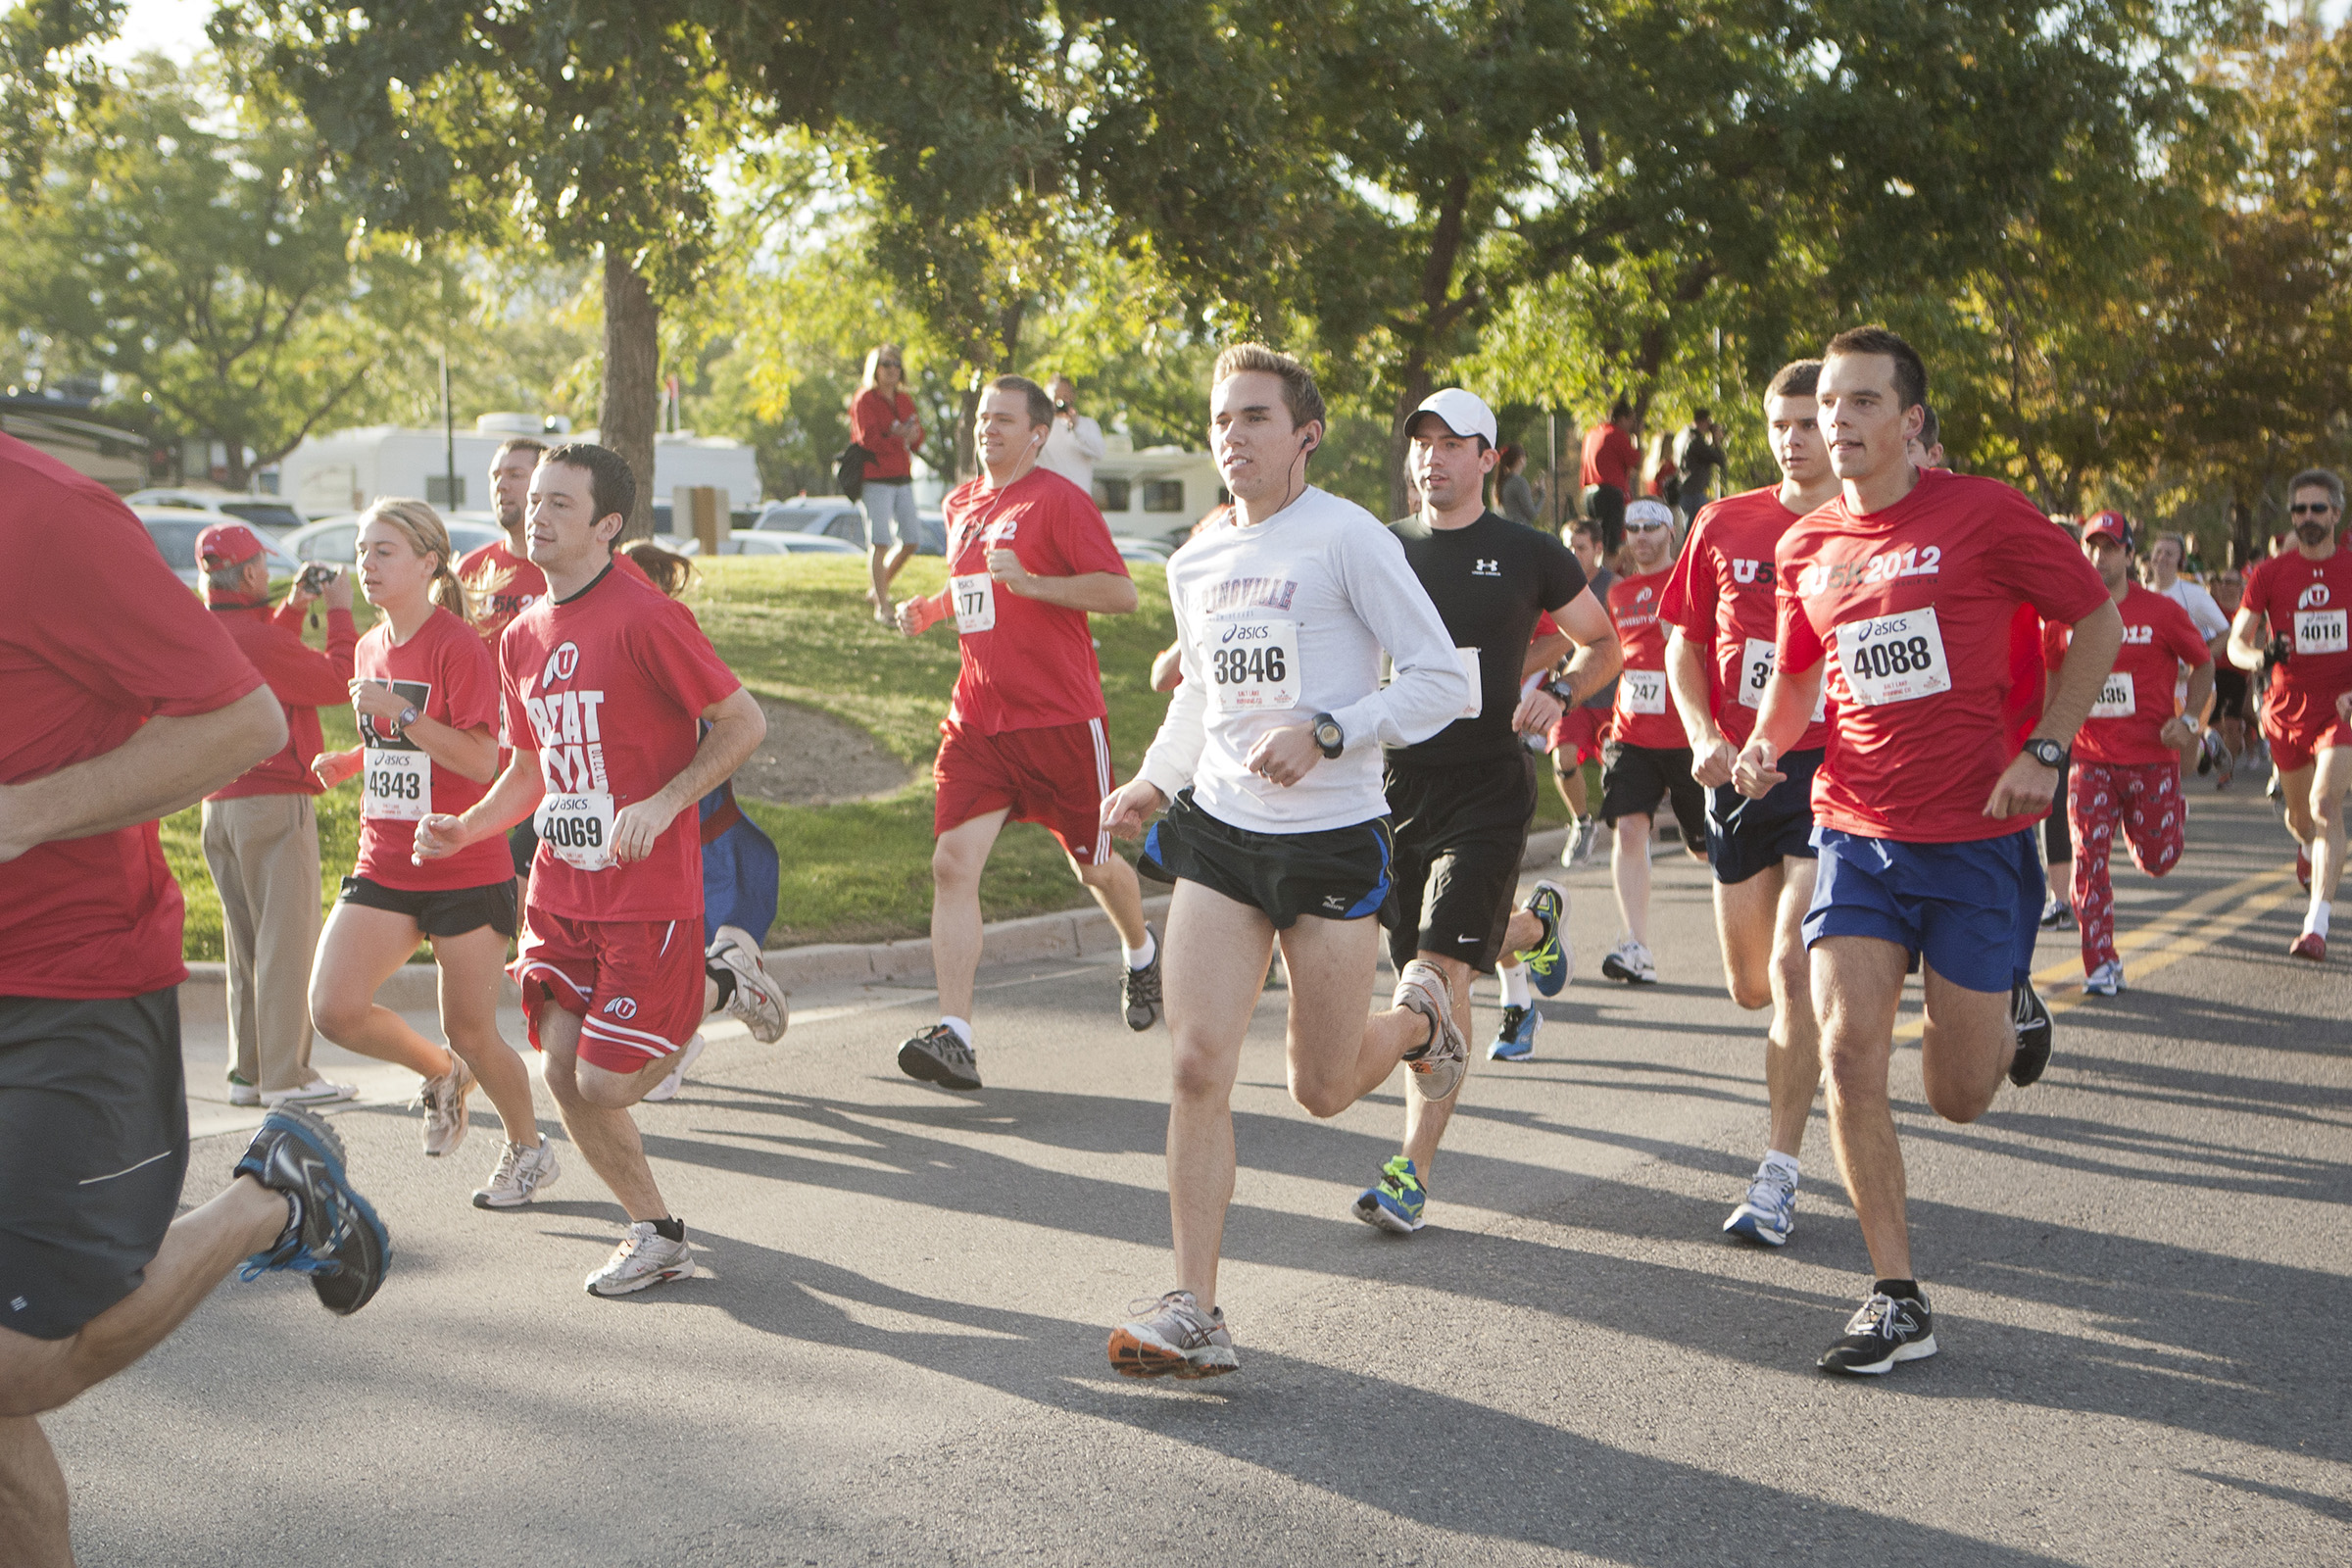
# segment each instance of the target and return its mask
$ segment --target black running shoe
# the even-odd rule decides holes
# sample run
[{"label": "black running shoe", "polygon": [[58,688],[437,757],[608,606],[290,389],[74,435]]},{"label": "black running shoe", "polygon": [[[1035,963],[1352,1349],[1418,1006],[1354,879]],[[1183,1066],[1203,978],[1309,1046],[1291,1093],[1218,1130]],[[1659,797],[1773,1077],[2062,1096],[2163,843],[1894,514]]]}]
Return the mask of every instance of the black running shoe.
[{"label": "black running shoe", "polygon": [[247,1281],[270,1270],[291,1269],[308,1275],[320,1301],[337,1314],[353,1314],[373,1297],[385,1277],[391,1253],[388,1232],[368,1201],[350,1187],[344,1173],[344,1145],[323,1119],[298,1106],[282,1105],[271,1109],[233,1171],[293,1197],[300,1211],[270,1250],[252,1255],[240,1272]]},{"label": "black running shoe", "polygon": [[898,1064],[906,1075],[953,1090],[969,1091],[983,1087],[976,1068],[976,1053],[952,1029],[943,1023],[932,1026],[904,1042],[898,1054]]},{"label": "black running shoe", "polygon": [[1154,948],[1152,959],[1141,969],[1121,964],[1121,1001],[1126,1024],[1134,1032],[1148,1031],[1158,1019],[1162,1003],[1160,957],[1156,934],[1148,924],[1147,929],[1153,936]]},{"label": "black running shoe", "polygon": [[2037,1081],[2046,1067],[2052,1051],[2053,1031],[2051,1014],[2029,981],[2013,984],[2012,1002],[2013,1019],[2016,1035],[2016,1051],[2007,1075],[2014,1086],[2024,1088]]},{"label": "black running shoe", "polygon": [[1848,1321],[1844,1335],[1818,1359],[1821,1370],[1847,1374],[1882,1375],[1898,1362],[1933,1356],[1937,1348],[1933,1333],[1932,1313],[1926,1300],[1897,1298],[1874,1292]]}]

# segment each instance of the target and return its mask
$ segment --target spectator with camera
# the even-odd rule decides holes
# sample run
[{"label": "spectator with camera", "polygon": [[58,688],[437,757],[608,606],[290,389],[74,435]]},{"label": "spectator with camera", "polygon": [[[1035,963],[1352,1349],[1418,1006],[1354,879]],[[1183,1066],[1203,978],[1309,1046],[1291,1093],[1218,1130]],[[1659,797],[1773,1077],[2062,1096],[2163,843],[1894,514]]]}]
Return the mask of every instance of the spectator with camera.
[{"label": "spectator with camera", "polygon": [[[310,770],[322,746],[318,709],[347,704],[358,640],[349,576],[319,563],[308,568],[273,612],[269,604],[269,571],[262,543],[247,525],[227,522],[206,528],[196,541],[205,602],[285,710],[286,746],[202,801],[202,843],[222,909],[231,1054],[227,1096],[234,1104],[315,1104],[351,1099],[353,1087],[327,1081],[310,1065],[312,1026],[307,1001],[311,960],[321,927],[319,845],[313,799],[324,789]],[[326,629],[324,650],[307,647],[301,628],[314,602],[324,602]]]}]

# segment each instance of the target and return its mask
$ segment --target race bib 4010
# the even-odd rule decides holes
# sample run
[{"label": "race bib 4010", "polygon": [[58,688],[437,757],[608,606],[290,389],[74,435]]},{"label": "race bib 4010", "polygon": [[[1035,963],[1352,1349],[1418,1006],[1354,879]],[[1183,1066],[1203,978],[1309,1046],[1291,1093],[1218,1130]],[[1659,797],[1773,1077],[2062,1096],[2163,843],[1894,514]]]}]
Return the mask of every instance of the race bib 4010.
[{"label": "race bib 4010", "polygon": [[1923,608],[1838,625],[1836,630],[1839,661],[1848,688],[1859,705],[1874,706],[1917,700],[1952,689],[1952,680],[1934,608]]}]

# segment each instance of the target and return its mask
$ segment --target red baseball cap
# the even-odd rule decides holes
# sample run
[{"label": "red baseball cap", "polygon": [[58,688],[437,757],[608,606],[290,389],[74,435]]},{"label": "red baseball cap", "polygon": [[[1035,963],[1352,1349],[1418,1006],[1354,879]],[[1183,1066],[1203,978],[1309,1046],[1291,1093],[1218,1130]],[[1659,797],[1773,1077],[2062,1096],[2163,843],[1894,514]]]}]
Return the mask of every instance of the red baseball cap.
[{"label": "red baseball cap", "polygon": [[2095,514],[2084,525],[2082,537],[2086,542],[2093,537],[2107,537],[2128,551],[2133,548],[2132,525],[2122,513],[2110,510]]},{"label": "red baseball cap", "polygon": [[246,524],[231,522],[207,526],[197,535],[195,554],[198,560],[209,568],[241,564],[263,555],[264,547],[256,534]]}]

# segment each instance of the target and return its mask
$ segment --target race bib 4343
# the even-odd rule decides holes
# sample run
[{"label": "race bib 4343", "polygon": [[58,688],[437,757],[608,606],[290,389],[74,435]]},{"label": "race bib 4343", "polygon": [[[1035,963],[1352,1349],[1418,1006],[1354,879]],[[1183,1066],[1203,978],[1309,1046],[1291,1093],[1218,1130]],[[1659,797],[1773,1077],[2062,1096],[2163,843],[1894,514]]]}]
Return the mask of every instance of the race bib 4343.
[{"label": "race bib 4343", "polygon": [[422,750],[397,750],[373,746],[364,748],[362,816],[397,820],[419,820],[432,811],[431,760]]}]

